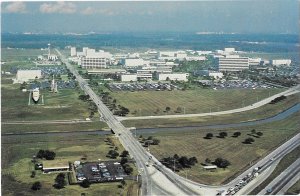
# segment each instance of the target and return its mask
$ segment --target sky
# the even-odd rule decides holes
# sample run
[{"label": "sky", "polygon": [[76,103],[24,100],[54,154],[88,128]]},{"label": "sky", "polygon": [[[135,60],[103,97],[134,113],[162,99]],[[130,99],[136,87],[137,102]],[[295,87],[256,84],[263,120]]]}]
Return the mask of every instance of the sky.
[{"label": "sky", "polygon": [[68,1],[52,1],[48,2],[44,1],[30,2],[23,1],[11,2],[3,2],[1,5],[1,28],[2,32],[9,32],[62,33],[83,33],[94,32],[98,33],[121,32],[213,32],[236,33],[278,33],[299,34],[299,0],[200,0],[196,1],[119,1],[96,1],[88,2],[78,1],[74,2]]}]

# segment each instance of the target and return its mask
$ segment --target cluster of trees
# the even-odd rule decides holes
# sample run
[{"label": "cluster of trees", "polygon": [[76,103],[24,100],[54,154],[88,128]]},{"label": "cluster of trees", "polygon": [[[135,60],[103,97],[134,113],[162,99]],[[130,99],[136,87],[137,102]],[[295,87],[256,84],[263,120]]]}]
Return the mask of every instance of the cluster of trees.
[{"label": "cluster of trees", "polygon": [[28,83],[24,82],[20,85],[20,90],[26,89],[27,88],[27,84]]},{"label": "cluster of trees", "polygon": [[[215,136],[219,138],[224,138],[228,136],[227,132],[221,131],[223,132],[219,132],[219,135]],[[214,135],[212,134],[214,133],[207,133],[205,137],[202,138],[207,139],[212,139]],[[233,137],[237,138],[238,137],[241,135],[241,132],[234,132],[232,136]]]},{"label": "cluster of trees", "polygon": [[90,96],[88,95],[79,95],[79,99],[85,102],[87,102],[88,100],[89,104],[90,116],[89,116],[91,119],[98,110],[98,108],[96,104],[90,100]]},{"label": "cluster of trees", "polygon": [[54,160],[56,155],[56,153],[52,151],[46,150],[39,150],[36,156],[36,157],[41,159],[45,158],[47,160]]},{"label": "cluster of trees", "polygon": [[129,109],[123,106],[119,105],[117,105],[117,100],[112,98],[113,97],[109,96],[109,92],[101,92],[101,98],[104,104],[108,106],[108,108],[112,111],[114,115],[122,116],[126,116],[130,111]]},{"label": "cluster of trees", "polygon": [[[264,135],[263,134],[262,132],[258,132],[254,129],[252,129],[251,132],[251,134],[247,134],[256,138],[259,138]],[[250,137],[248,138],[247,138],[242,142],[245,144],[253,144],[251,143],[255,142],[254,138]]]},{"label": "cluster of trees", "polygon": [[55,179],[55,182],[53,186],[58,189],[61,189],[65,187],[66,183],[65,174],[63,173],[59,173]]},{"label": "cluster of trees", "polygon": [[270,102],[269,104],[274,104],[283,100],[286,99],[286,96],[282,95],[283,96],[277,97]]},{"label": "cluster of trees", "polygon": [[149,136],[148,138],[144,138],[141,134],[139,137],[140,142],[144,144],[145,147],[148,147],[150,145],[159,145],[160,141],[159,139],[152,137],[154,136]]},{"label": "cluster of trees", "polygon": [[[190,168],[195,165],[198,161],[196,157],[193,157],[189,158],[185,156],[183,156],[179,157],[176,153],[173,157],[168,157],[164,158],[161,160],[162,164],[163,164],[167,167],[171,169],[176,169],[174,170],[179,171],[181,169],[186,168]],[[175,168],[174,167],[175,165]]]},{"label": "cluster of trees", "polygon": [[83,186],[81,187],[86,188],[90,187],[91,183],[88,179],[84,179],[80,184],[80,186]]}]

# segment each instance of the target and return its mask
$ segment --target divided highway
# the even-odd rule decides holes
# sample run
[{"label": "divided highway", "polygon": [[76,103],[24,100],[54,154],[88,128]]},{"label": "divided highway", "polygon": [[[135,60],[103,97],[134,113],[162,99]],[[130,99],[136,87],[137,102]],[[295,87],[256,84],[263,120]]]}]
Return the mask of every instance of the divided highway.
[{"label": "divided highway", "polygon": [[[246,174],[254,169],[255,167],[269,164],[270,157],[273,159],[281,159],[286,154],[300,144],[300,133],[279,147],[269,155],[250,168],[242,174],[226,185],[220,186],[215,186],[203,185],[186,179],[178,175],[163,165],[143,147],[141,145],[133,136],[129,129],[123,126],[119,119],[115,117],[111,111],[105,106],[101,100],[88,85],[88,84],[79,74],[63,55],[57,50],[56,50],[67,67],[76,78],[80,86],[90,97],[98,107],[99,112],[102,116],[102,118],[114,132],[119,139],[124,148],[129,151],[130,155],[135,159],[142,180],[141,195],[216,195],[218,191],[227,189],[235,184]],[[153,166],[147,166],[146,162],[153,164]],[[287,93],[293,92],[298,90],[293,89]],[[270,165],[271,165],[275,162],[273,161]]]}]

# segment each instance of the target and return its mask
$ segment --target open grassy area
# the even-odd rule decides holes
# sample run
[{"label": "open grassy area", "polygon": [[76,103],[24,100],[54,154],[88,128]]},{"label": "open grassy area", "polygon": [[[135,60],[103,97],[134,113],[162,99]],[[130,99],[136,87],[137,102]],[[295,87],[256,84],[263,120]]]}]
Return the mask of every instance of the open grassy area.
[{"label": "open grassy area", "polygon": [[[22,92],[19,88],[21,84],[13,84],[10,78],[2,78],[1,91],[1,101],[2,122],[17,121],[46,120],[61,120],[84,119],[90,116],[89,103],[79,100],[78,96],[84,92],[73,89],[63,89],[58,92],[53,94],[47,90],[40,90],[44,97],[45,105],[28,105],[29,92]],[[98,130],[106,126],[106,124],[102,122],[94,122],[92,123],[70,124],[49,124],[45,126],[41,124],[37,125],[8,125],[2,124],[2,132],[10,132],[33,131],[62,131],[85,130]],[[94,117],[97,121],[99,116],[97,113]]]},{"label": "open grassy area", "polygon": [[299,195],[300,193],[300,180],[298,181],[288,190],[286,194],[289,195]]},{"label": "open grassy area", "polygon": [[122,122],[125,126],[130,127],[144,128],[153,127],[165,127],[188,126],[207,125],[214,124],[235,123],[243,121],[247,121],[261,119],[270,117],[277,114],[298,103],[300,99],[300,93],[294,95],[288,96],[286,100],[280,102],[273,105],[267,104],[263,106],[249,111],[231,114],[218,116],[195,117],[183,118],[156,119],[132,120],[126,120]]},{"label": "open grassy area", "polygon": [[[299,122],[300,112],[298,112],[287,119],[262,125],[247,127],[226,129],[228,136],[224,139],[215,137],[221,130],[196,129],[193,131],[175,132],[177,133],[165,132],[157,133],[153,136],[161,141],[159,145],[150,147],[150,151],[159,159],[165,157],[172,156],[177,153],[179,156],[196,157],[199,163],[191,168],[179,173],[185,178],[187,171],[187,177],[195,181],[207,184],[213,184],[218,185],[229,181],[234,176],[248,167],[251,162],[253,163],[264,156],[277,146],[295,134],[299,132]],[[214,172],[205,171],[201,165],[208,158],[214,160],[219,157],[224,158],[230,161],[231,165],[226,169],[218,169]],[[252,144],[243,144],[242,142],[247,138],[248,138],[253,128],[263,133],[263,136],[259,138],[254,138],[255,142]],[[241,136],[237,138],[231,137],[234,132],[239,131],[241,132]],[[214,137],[211,139],[203,139],[207,133],[213,133]],[[151,133],[144,135],[146,136],[151,135]]]},{"label": "open grassy area", "polygon": [[[275,169],[270,176],[257,187],[249,194],[253,195],[257,194],[263,189],[274,179],[278,176],[286,169],[292,164],[300,157],[300,146],[298,146],[298,147],[284,157],[282,159],[276,167]],[[299,194],[299,184],[298,186],[298,192]],[[296,189],[292,189],[295,191],[297,191]],[[296,186],[295,188],[297,188]]]},{"label": "open grassy area", "polygon": [[[112,149],[105,140],[106,137],[110,137],[114,143],[118,148],[118,152],[121,153],[124,149],[115,137],[109,136],[104,137],[94,134],[92,135],[83,135],[75,137],[71,135],[63,136],[49,136],[45,138],[44,136],[27,137],[19,136],[11,138],[2,137],[2,159],[1,163],[2,171],[2,195],[31,195],[35,194],[42,195],[77,195],[84,192],[90,195],[121,195],[119,194],[126,195],[129,190],[129,195],[136,195],[136,183],[133,181],[127,181],[127,185],[125,189],[118,188],[119,183],[92,184],[90,188],[85,189],[77,185],[67,185],[64,189],[58,190],[53,188],[54,180],[57,174],[42,174],[39,170],[34,178],[30,177],[33,166],[31,160],[32,156],[36,154],[39,149],[48,149],[56,153],[56,159],[50,162],[65,162],[79,160],[83,157],[86,157],[87,161],[96,161],[100,158],[102,160],[109,160],[106,156],[107,152]],[[42,184],[42,190],[35,192],[30,189],[31,185],[36,181],[40,181]],[[136,173],[136,168],[133,172]]]},{"label": "open grassy area", "polygon": [[[178,107],[182,110],[179,114],[199,113],[227,110],[237,108],[248,105],[250,105],[269,96],[283,91],[283,89],[232,89],[218,90],[197,88],[194,90],[181,91],[177,90],[171,91],[152,91],[130,92],[112,92],[111,96],[117,100],[117,104],[124,106],[130,110],[130,114],[127,116],[143,116],[154,115],[175,114]],[[166,113],[166,107],[170,107],[170,111]]]}]

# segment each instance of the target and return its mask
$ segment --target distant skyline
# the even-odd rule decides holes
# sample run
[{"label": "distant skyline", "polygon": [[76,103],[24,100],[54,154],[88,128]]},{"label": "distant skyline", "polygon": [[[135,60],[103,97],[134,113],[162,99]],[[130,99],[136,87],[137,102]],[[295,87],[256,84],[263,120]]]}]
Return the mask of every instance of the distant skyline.
[{"label": "distant skyline", "polygon": [[45,2],[5,2],[1,4],[1,26],[2,32],[21,33],[27,32],[40,33],[83,33],[94,32],[99,33],[122,32],[213,32],[236,33],[277,33],[299,34],[299,0],[220,0],[216,1],[210,0],[205,1],[145,1],[147,2],[133,1],[129,2],[125,1],[104,1],[82,2],[59,1]]}]

